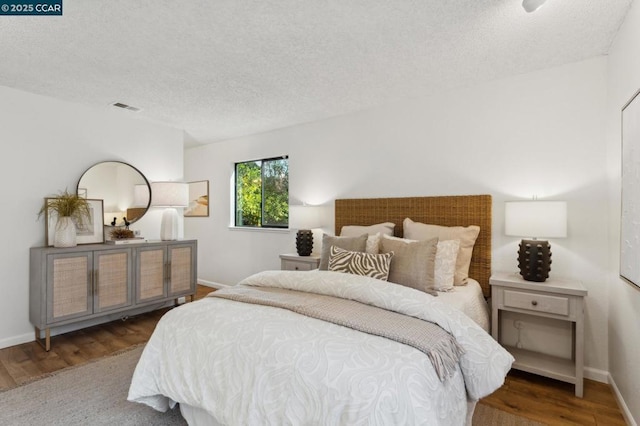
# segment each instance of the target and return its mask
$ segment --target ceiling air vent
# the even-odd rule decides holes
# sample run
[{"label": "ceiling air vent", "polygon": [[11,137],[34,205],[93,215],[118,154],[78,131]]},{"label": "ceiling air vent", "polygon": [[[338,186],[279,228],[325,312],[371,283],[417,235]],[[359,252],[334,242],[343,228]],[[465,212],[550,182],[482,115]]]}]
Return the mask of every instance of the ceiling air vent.
[{"label": "ceiling air vent", "polygon": [[141,111],[141,109],[136,107],[132,106],[119,102],[115,102],[111,104],[111,105],[118,108],[125,109],[130,111],[137,112]]}]

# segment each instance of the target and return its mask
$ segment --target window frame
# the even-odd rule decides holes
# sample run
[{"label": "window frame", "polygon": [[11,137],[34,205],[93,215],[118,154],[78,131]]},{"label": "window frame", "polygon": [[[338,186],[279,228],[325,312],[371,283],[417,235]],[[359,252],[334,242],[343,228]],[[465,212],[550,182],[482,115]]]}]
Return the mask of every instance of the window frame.
[{"label": "window frame", "polygon": [[[287,160],[287,179],[289,176],[289,156],[287,155],[278,156],[258,159],[234,162],[233,167],[233,227],[239,229],[251,229],[258,230],[262,229],[267,230],[287,230],[289,227],[289,216],[288,201],[287,204],[287,222],[283,225],[265,225],[263,221],[264,216],[264,163],[266,162],[280,160]],[[255,163],[260,162],[261,193],[260,198],[261,205],[260,210],[260,225],[238,225],[238,164]],[[289,186],[287,183],[287,200],[289,195]]]}]

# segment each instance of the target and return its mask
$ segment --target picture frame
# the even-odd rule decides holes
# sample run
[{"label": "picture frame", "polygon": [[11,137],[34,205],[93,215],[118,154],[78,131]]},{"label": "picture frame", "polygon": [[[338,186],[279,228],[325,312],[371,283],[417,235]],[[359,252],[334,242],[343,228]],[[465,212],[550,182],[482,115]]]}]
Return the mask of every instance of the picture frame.
[{"label": "picture frame", "polygon": [[622,109],[621,186],[621,214],[620,237],[620,277],[630,284],[640,287],[640,161],[640,91],[639,89]]},{"label": "picture frame", "polygon": [[184,211],[184,217],[209,217],[209,180],[204,180],[202,181],[198,181],[188,182],[189,200],[189,205]]},{"label": "picture frame", "polygon": [[[78,245],[85,244],[104,243],[103,208],[103,200],[99,199],[87,199],[89,207],[90,216],[85,222],[83,227],[78,227],[76,223],[77,232],[76,241]],[[46,246],[53,246],[55,230],[58,219],[57,215],[53,213],[47,208],[44,210],[45,222],[45,242]],[[44,198],[45,206],[49,206],[49,200],[54,198]]]}]

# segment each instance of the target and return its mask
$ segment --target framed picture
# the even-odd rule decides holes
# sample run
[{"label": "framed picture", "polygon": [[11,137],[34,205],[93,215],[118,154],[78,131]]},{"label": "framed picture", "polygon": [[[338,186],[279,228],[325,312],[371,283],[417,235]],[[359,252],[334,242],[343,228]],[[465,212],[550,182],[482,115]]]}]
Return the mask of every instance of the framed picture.
[{"label": "framed picture", "polygon": [[[89,206],[89,217],[84,222],[83,226],[79,226],[76,222],[77,235],[76,240],[77,244],[81,244],[104,243],[103,210],[103,200],[99,199],[87,199]],[[45,211],[45,237],[47,246],[53,246],[54,242],[54,237],[58,216],[47,209]],[[45,205],[49,205],[50,198],[45,198]]]},{"label": "framed picture", "polygon": [[189,204],[184,213],[184,217],[209,217],[209,183],[206,179],[205,181],[188,182],[189,192]]},{"label": "framed picture", "polygon": [[620,276],[628,282],[640,287],[640,158],[640,90],[631,99],[622,109],[622,133],[621,198],[620,258]]}]

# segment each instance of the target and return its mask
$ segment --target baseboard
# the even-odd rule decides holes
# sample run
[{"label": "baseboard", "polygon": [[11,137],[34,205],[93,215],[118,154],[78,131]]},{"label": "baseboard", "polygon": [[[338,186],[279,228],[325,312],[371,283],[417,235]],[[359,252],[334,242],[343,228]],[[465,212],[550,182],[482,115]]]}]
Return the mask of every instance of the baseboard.
[{"label": "baseboard", "polygon": [[627,425],[632,426],[638,426],[632,415],[613,378],[609,373],[608,377],[610,386],[612,387],[615,396],[619,407],[621,411]]},{"label": "baseboard", "polygon": [[584,378],[599,382],[608,384],[610,376],[608,371],[601,370],[589,367],[585,367],[583,371],[584,371]]},{"label": "baseboard", "polygon": [[218,289],[229,287],[231,287],[231,285],[219,283],[216,282],[199,279],[198,278],[197,282],[200,286],[201,285]]},{"label": "baseboard", "polygon": [[0,349],[2,349],[13,346],[21,344],[30,342],[35,340],[35,332],[25,334],[16,336],[0,340]]}]

